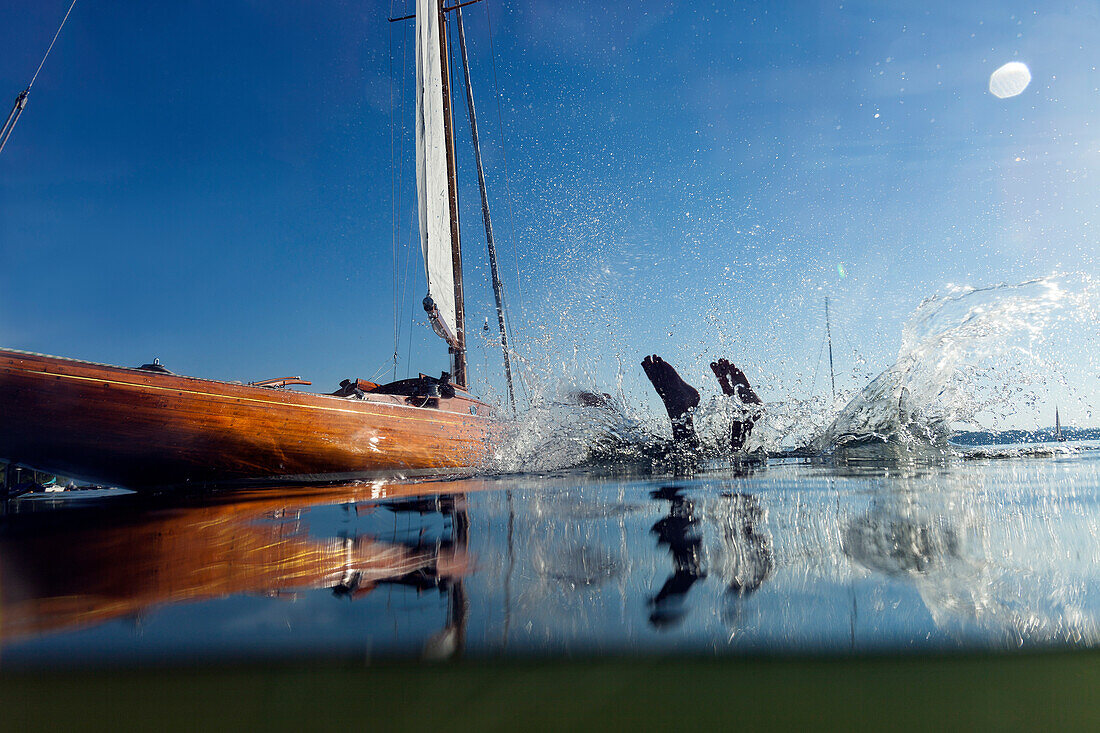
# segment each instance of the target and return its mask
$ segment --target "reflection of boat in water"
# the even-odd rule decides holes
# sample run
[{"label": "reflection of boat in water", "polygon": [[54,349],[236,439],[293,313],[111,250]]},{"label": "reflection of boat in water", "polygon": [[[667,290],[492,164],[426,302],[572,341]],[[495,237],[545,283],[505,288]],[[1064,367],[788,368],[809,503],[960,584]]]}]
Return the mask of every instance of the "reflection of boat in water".
[{"label": "reflection of boat in water", "polygon": [[[743,475],[678,480],[674,487],[648,479],[627,484],[573,474],[334,490],[321,488],[282,497],[267,489],[206,496],[201,507],[136,495],[130,504],[33,512],[35,508],[88,501],[40,497],[13,501],[19,513],[0,520],[3,650],[11,664],[36,661],[41,655],[127,653],[143,658],[164,648],[190,653],[193,640],[172,628],[175,623],[203,632],[207,648],[267,654],[322,639],[339,655],[369,647],[373,656],[418,655],[441,626],[446,630],[428,645],[436,655],[469,646],[480,654],[680,649],[747,651],[1009,648],[1055,644],[1096,644],[1098,627],[1097,462],[1083,455],[1077,473],[1066,473],[1067,461],[961,462],[953,468],[851,465],[835,470],[787,463]],[[1050,477],[1076,479],[1075,490],[1052,496]],[[449,492],[461,491],[469,503],[469,532],[459,503],[449,504]],[[293,595],[295,603],[264,599],[264,595]],[[354,603],[333,602],[332,590]],[[465,558],[477,554],[476,570]]]},{"label": "reflection of boat in water", "polygon": [[[461,583],[470,570],[465,493],[453,493],[459,484],[442,482],[423,485],[440,494],[432,503],[417,502],[415,512],[440,514],[451,524],[450,538],[431,543],[400,541],[361,534],[316,537],[307,509],[349,503],[358,511],[410,512],[408,505],[369,502],[371,488],[319,489],[272,497],[269,489],[261,498],[246,496],[193,504],[154,502],[133,494],[88,506],[21,512],[5,517],[0,540],[0,639],[9,640],[55,631],[83,628],[123,617],[137,616],[166,605],[215,599],[240,594],[279,595],[315,589],[331,589],[335,594],[358,599],[382,584],[398,584],[422,590],[435,589],[450,596],[452,625],[465,621],[465,598]],[[479,488],[464,481],[462,489]]]},{"label": "reflection of boat in water", "polygon": [[[272,379],[246,385],[174,375],[156,362],[135,369],[0,349],[0,459],[74,478],[137,489],[199,483],[345,480],[379,475],[440,473],[480,465],[493,433],[489,419],[490,406],[468,395],[461,250],[458,221],[457,175],[449,67],[448,13],[455,10],[461,39],[461,11],[438,0],[418,0],[416,16],[416,179],[421,242],[426,265],[428,294],[423,303],[435,332],[446,341],[451,359],[450,371],[437,380],[426,376],[380,385],[362,380],[346,380],[335,394],[311,394],[289,391],[288,386],[310,384],[297,378]],[[511,386],[500,286],[482,181],[482,197],[506,371]],[[473,101],[467,73],[469,112],[477,148]]]}]

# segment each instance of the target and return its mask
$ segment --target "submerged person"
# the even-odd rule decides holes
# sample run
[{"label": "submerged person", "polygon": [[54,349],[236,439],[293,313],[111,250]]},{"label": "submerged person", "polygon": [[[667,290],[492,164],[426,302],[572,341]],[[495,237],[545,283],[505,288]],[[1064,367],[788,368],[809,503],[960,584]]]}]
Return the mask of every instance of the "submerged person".
[{"label": "submerged person", "polygon": [[[699,392],[683,380],[672,366],[655,354],[643,359],[642,367],[663,402],[672,424],[673,442],[677,447],[690,451],[698,449],[700,442],[693,423],[693,414],[700,402]],[[743,405],[763,405],[762,400],[756,395],[743,371],[727,360],[721,359],[710,365],[724,394],[738,401]],[[730,435],[730,449],[735,452],[742,450],[750,435],[756,420],[754,412],[751,408],[732,420]]]}]

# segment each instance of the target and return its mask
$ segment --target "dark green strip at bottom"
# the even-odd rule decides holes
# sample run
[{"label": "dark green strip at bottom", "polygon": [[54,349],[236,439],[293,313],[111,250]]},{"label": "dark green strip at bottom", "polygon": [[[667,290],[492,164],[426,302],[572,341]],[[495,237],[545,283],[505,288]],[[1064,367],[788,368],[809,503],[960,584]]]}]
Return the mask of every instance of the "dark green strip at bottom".
[{"label": "dark green strip at bottom", "polygon": [[317,729],[321,728],[403,730],[544,730],[601,729],[670,730],[718,728],[828,730],[1100,730],[1100,652],[1088,651],[1010,655],[841,658],[743,658],[643,657],[481,660],[434,664],[390,663],[362,666],[337,661],[259,666],[194,667],[0,674],[0,726],[18,730],[73,729]]}]

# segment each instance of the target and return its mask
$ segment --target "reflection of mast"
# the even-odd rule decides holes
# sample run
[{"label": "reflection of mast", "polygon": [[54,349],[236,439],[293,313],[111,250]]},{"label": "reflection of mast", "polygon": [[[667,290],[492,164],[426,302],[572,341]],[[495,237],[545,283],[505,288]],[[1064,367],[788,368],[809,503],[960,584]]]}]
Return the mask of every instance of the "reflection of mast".
[{"label": "reflection of mast", "polygon": [[506,492],[508,511],[507,536],[507,550],[508,564],[504,579],[504,599],[505,605],[504,612],[503,637],[502,650],[507,647],[511,622],[511,583],[515,565],[514,546],[514,532],[515,516],[512,493],[509,488]]},{"label": "reflection of mast", "polygon": [[[451,600],[451,612],[449,623],[454,630],[455,636],[455,650],[457,655],[464,651],[469,608],[464,587],[463,578],[459,576],[450,580],[449,589]],[[455,498],[452,508],[452,526],[453,540],[455,548],[465,553],[468,546],[469,534],[469,519],[465,495],[460,495]]]},{"label": "reflection of mast", "polygon": [[[455,575],[446,577],[436,576],[439,587],[448,593],[449,603],[447,623],[444,629],[432,636],[425,645],[424,652],[428,658],[445,659],[459,657],[464,650],[469,610],[469,603],[466,596],[462,577]],[[458,494],[453,496],[439,497],[434,500],[437,508],[451,519],[451,549],[465,557],[469,540],[469,518],[465,494]],[[416,510],[416,504],[411,502],[404,507]]]}]

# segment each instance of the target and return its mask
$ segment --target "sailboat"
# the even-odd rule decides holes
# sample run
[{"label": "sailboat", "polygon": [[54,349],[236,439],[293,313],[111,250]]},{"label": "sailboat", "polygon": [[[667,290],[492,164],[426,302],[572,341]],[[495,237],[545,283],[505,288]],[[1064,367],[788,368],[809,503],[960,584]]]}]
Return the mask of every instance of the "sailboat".
[{"label": "sailboat", "polygon": [[[497,430],[491,406],[468,393],[462,273],[446,13],[457,10],[461,37],[461,10],[437,0],[416,0],[416,181],[421,242],[426,265],[428,294],[423,303],[434,331],[447,342],[452,366],[438,379],[424,375],[383,385],[359,379],[345,380],[334,393],[321,394],[292,391],[289,386],[311,384],[299,378],[281,378],[241,384],[173,374],[158,362],[127,368],[0,348],[0,460],[81,480],[136,489],[233,484],[271,484],[292,481],[336,481],[383,476],[415,476],[470,471],[484,460]],[[507,346],[495,256],[491,260],[505,359]],[[492,244],[480,159],[478,155],[486,228]],[[463,42],[462,46],[472,124],[474,111]]]},{"label": "sailboat", "polygon": [[1056,406],[1056,416],[1054,437],[1056,441],[1061,442],[1065,442],[1067,438],[1063,435],[1060,422],[1060,418],[1058,409]]}]

